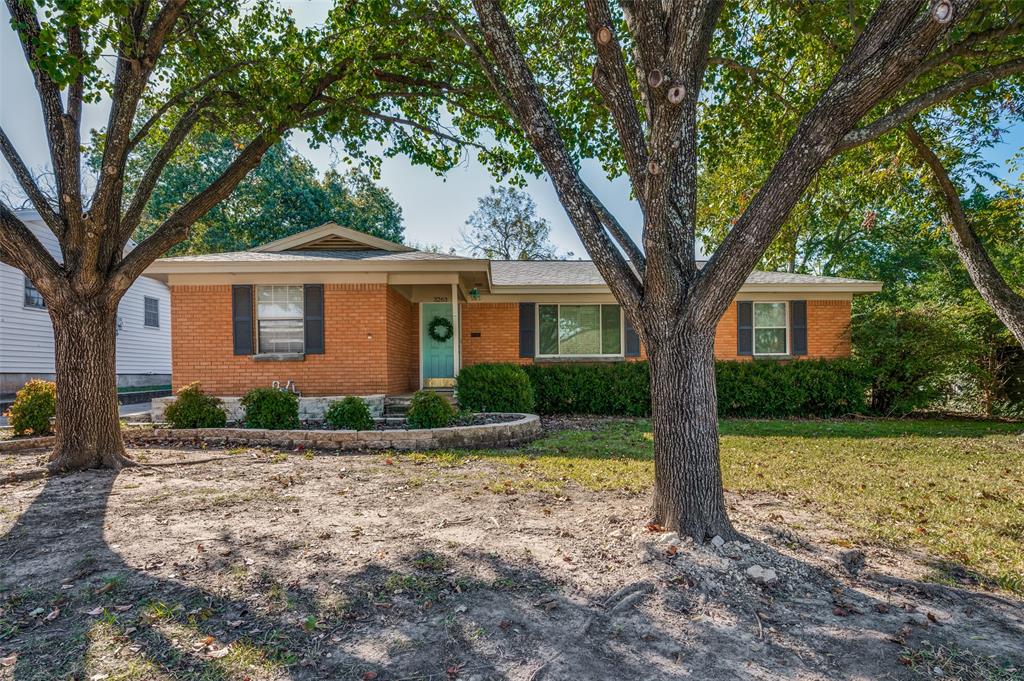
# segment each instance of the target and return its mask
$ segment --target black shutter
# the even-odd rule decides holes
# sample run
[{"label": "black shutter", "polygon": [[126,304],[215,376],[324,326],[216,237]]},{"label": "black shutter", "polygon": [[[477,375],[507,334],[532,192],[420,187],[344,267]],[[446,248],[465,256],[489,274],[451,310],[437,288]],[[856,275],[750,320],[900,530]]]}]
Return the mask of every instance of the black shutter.
[{"label": "black shutter", "polygon": [[306,284],[304,288],[304,354],[324,354],[324,311],[323,284]]},{"label": "black shutter", "polygon": [[790,331],[791,335],[790,344],[790,351],[792,355],[807,355],[808,351],[807,342],[807,314],[806,301],[802,300],[795,300],[790,302]]},{"label": "black shutter", "polygon": [[232,294],[233,350],[235,355],[254,355],[253,320],[253,285],[232,285]]},{"label": "black shutter", "polygon": [[534,303],[519,303],[519,356],[522,358],[531,358],[535,356],[535,334],[536,307]]},{"label": "black shutter", "polygon": [[635,330],[631,324],[628,318],[624,318],[625,352],[625,356],[630,357],[636,357],[640,356],[640,343],[639,338]]},{"label": "black shutter", "polygon": [[737,354],[749,356],[753,354],[753,313],[752,302],[748,301],[737,301]]}]

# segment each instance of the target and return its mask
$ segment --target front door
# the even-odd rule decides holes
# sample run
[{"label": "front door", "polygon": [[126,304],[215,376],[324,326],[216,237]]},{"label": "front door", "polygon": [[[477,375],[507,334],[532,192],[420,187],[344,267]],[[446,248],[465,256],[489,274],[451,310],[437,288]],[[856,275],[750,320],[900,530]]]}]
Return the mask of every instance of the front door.
[{"label": "front door", "polygon": [[453,319],[451,303],[423,303],[421,307],[421,347],[422,381],[423,387],[447,387],[453,384],[455,373],[455,342],[454,335],[456,331]]}]

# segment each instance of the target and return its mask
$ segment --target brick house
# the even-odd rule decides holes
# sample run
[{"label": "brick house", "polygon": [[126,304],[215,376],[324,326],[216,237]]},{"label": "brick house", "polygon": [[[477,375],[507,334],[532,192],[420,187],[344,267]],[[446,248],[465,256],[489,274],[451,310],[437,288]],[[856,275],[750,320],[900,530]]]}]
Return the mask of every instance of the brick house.
[{"label": "brick house", "polygon": [[[175,390],[197,380],[211,393],[237,397],[252,387],[291,382],[305,395],[402,394],[424,387],[449,387],[462,366],[486,362],[626,361],[645,356],[641,345],[593,263],[586,261],[493,261],[419,251],[329,223],[248,251],[167,258],[156,261],[146,274],[167,282],[171,289],[172,345],[172,379]],[[880,291],[879,282],[783,273],[753,272],[720,322],[715,340],[718,359],[843,357],[850,354],[849,328],[853,295]]]}]

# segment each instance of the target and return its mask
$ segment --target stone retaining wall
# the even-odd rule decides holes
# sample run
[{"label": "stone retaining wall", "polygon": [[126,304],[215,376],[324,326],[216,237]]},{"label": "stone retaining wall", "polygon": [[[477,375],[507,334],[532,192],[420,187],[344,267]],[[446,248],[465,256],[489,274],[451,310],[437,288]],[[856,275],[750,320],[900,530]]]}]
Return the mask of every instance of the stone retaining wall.
[{"label": "stone retaining wall", "polygon": [[189,443],[200,440],[209,445],[245,444],[250,445],[289,448],[301,445],[321,449],[360,450],[427,450],[457,448],[481,448],[509,446],[532,440],[541,434],[540,417],[530,414],[515,414],[516,420],[499,423],[431,429],[422,429],[370,431],[334,430],[273,430],[230,428],[186,429],[131,429],[124,432],[126,442],[138,446],[153,442],[177,441]]},{"label": "stone retaining wall", "polygon": [[[321,397],[299,397],[299,420],[322,420],[327,409],[331,402],[343,399],[344,396],[325,396]],[[219,397],[227,411],[227,418],[229,422],[241,422],[244,418],[244,411],[241,405],[241,397]],[[163,422],[166,409],[177,397],[171,396],[153,399],[151,405],[152,422],[157,423]],[[359,396],[367,405],[372,417],[382,417],[384,409],[385,395],[381,394]]]},{"label": "stone retaining wall", "polygon": [[53,447],[55,440],[54,436],[41,436],[39,437],[32,437],[18,438],[6,440],[0,440],[0,454],[9,453],[33,449]]}]

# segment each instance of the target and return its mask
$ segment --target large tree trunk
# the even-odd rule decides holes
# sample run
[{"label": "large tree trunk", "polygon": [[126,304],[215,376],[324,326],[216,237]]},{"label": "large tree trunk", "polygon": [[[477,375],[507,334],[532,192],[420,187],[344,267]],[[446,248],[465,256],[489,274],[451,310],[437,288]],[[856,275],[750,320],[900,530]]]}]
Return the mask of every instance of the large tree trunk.
[{"label": "large tree trunk", "polygon": [[116,332],[117,306],[88,300],[71,302],[50,310],[54,330],[57,397],[56,402],[56,444],[49,466],[55,472],[101,467],[119,469],[133,463],[126,457],[120,429],[117,396],[116,355]]},{"label": "large tree trunk", "polygon": [[714,356],[714,329],[695,329],[691,327],[673,337],[652,343],[649,353],[655,468],[653,522],[701,542],[718,535],[727,539],[736,535],[727,515],[720,467]]}]

